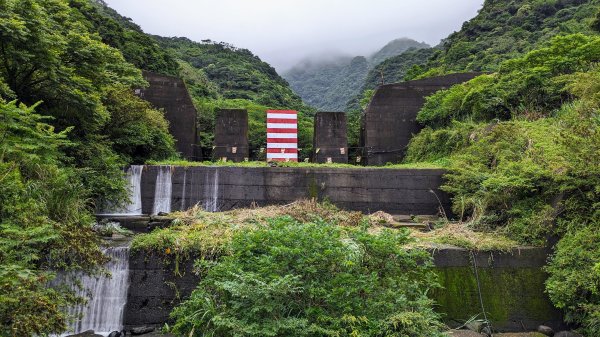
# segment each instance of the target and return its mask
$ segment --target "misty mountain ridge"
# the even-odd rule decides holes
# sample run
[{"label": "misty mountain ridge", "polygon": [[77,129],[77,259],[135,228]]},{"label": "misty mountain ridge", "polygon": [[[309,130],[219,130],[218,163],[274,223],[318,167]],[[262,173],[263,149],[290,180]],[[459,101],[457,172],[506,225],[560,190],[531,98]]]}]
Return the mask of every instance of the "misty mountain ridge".
[{"label": "misty mountain ridge", "polygon": [[289,70],[282,74],[296,93],[302,98],[304,102],[320,110],[341,111],[346,107],[346,103],[360,92],[370,70],[388,58],[400,55],[410,49],[415,50],[430,47],[426,43],[403,37],[389,42],[383,47],[369,56],[353,56],[341,55],[330,57],[326,56],[308,57]]}]

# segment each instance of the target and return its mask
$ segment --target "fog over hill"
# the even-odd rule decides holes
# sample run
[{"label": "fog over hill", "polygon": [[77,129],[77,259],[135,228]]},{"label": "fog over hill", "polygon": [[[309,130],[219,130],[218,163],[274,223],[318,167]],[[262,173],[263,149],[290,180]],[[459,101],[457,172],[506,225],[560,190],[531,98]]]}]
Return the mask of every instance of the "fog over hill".
[{"label": "fog over hill", "polygon": [[314,55],[303,60],[282,75],[290,84],[293,90],[308,104],[320,110],[341,111],[346,107],[348,101],[360,93],[369,71],[386,59],[399,55],[410,49],[416,50],[430,47],[426,42],[418,42],[412,39],[403,37],[391,41],[378,50],[370,53],[368,57],[362,56],[332,55]]}]

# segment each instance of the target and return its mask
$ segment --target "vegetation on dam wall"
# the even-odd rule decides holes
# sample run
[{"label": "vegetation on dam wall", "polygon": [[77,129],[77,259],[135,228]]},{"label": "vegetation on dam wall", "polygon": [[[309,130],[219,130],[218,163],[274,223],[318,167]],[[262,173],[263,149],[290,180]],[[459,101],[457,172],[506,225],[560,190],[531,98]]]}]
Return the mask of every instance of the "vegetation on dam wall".
[{"label": "vegetation on dam wall", "polygon": [[[305,201],[291,205],[237,210],[220,213],[210,213],[199,210],[173,214],[174,223],[170,228],[156,229],[150,233],[136,237],[132,246],[137,261],[149,257],[148,268],[155,270],[156,261],[163,261],[166,271],[155,274],[166,278],[148,282],[150,288],[171,283],[181,284],[186,293],[179,293],[185,300],[191,292],[189,284],[191,260],[197,260],[195,269],[197,280],[204,280],[208,273],[213,278],[193,295],[191,302],[183,305],[172,318],[178,321],[181,329],[188,329],[195,324],[199,327],[207,323],[189,318],[189,311],[207,310],[206,294],[227,291],[219,286],[228,281],[238,285],[248,280],[237,279],[235,275],[222,269],[238,266],[236,261],[252,256],[262,261],[266,239],[285,233],[291,238],[298,228],[307,231],[328,231],[334,228],[351,237],[355,231],[376,236],[386,231],[400,235],[394,242],[405,252],[428,250],[435,259],[435,277],[424,289],[436,290],[427,295],[435,300],[435,311],[441,313],[445,322],[452,326],[461,325],[477,314],[479,319],[483,319],[477,283],[472,264],[476,256],[483,301],[492,325],[505,331],[519,331],[525,327],[532,329],[543,323],[561,327],[561,313],[553,307],[544,291],[544,283],[547,276],[542,269],[548,253],[540,248],[517,248],[517,243],[497,235],[472,232],[462,224],[438,224],[439,228],[429,232],[396,228],[391,216],[380,213],[368,216],[355,212],[346,212],[328,205]],[[158,307],[147,306],[140,309],[135,305],[131,310],[132,323],[142,324],[148,322],[134,310],[141,310],[151,317],[160,317],[166,321],[168,313]],[[266,277],[281,265],[295,265],[272,260],[273,266],[264,261],[261,268],[253,271],[257,277]],[[250,317],[230,311],[215,311],[215,317],[222,318],[221,313],[232,319],[242,319],[246,324]],[[239,252],[234,240],[242,240],[246,245],[248,236],[262,239]],[[308,255],[317,253],[304,246],[297,258],[300,262]],[[134,303],[142,303],[146,295],[136,291]],[[144,264],[136,262],[137,274],[145,275]],[[226,267],[215,267],[215,261],[227,260]],[[222,296],[237,302],[236,294]],[[291,250],[294,245],[288,240],[285,246]],[[452,248],[449,244],[459,245],[466,248]],[[438,282],[443,288],[432,287]],[[273,248],[277,253],[285,248]],[[354,248],[361,250],[363,246],[359,244]],[[286,229],[281,234],[279,227]],[[385,268],[385,263],[378,268]]]},{"label": "vegetation on dam wall", "polygon": [[[596,230],[600,224],[599,192],[600,180],[600,91],[597,84],[600,78],[597,62],[600,57],[600,37],[593,35],[574,34],[554,38],[546,45],[523,56],[503,63],[497,73],[481,76],[465,83],[432,95],[418,116],[418,120],[426,125],[425,129],[412,139],[408,152],[407,162],[446,160],[450,163],[447,167],[446,184],[442,189],[452,194],[455,214],[459,214],[476,230],[500,232],[521,243],[541,245],[555,242],[563,237],[569,241],[590,230]],[[584,331],[591,335],[599,334],[596,285],[581,286],[582,295],[576,305],[567,288],[557,287],[557,283],[568,283],[575,273],[598,276],[595,262],[599,257],[594,249],[589,253],[590,263],[583,266],[575,263],[578,250],[564,250],[571,245],[558,243],[556,260],[550,262],[551,266],[560,265],[565,269],[550,267],[549,271],[554,281],[548,284],[548,292],[555,292],[554,303],[567,311],[566,319],[573,323],[584,324]]]},{"label": "vegetation on dam wall", "polygon": [[322,221],[301,223],[289,217],[269,219],[267,225],[251,230],[241,230],[235,233],[228,247],[230,253],[215,263],[198,261],[197,269],[207,268],[206,274],[190,297],[172,312],[174,320],[173,330],[180,335],[201,336],[207,333],[223,337],[238,334],[249,336],[325,336],[329,335],[394,336],[442,336],[441,325],[432,309],[432,303],[427,297],[427,290],[436,287],[428,253],[420,249],[404,250],[401,245],[408,240],[407,232],[386,230],[379,233],[369,233],[366,228],[346,228]]}]

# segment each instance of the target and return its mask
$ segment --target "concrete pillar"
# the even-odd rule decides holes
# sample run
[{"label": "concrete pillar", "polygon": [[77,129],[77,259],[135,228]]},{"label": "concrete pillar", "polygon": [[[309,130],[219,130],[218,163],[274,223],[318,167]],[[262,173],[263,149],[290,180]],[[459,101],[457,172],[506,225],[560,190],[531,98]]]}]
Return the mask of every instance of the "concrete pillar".
[{"label": "concrete pillar", "polygon": [[248,128],[248,114],[246,110],[236,109],[222,109],[217,112],[215,128],[213,160],[224,160],[237,162],[241,162],[245,160],[249,157]]},{"label": "concrete pillar", "polygon": [[136,90],[136,94],[143,99],[151,103],[154,107],[164,110],[165,117],[169,122],[169,131],[173,136],[176,142],[176,149],[185,159],[194,160],[196,152],[197,138],[196,117],[197,113],[186,87],[184,83],[180,78],[143,71],[144,78],[149,83],[149,87]]},{"label": "concrete pillar", "polygon": [[318,112],[315,116],[314,121],[313,162],[318,163],[348,163],[347,121],[345,112]]},{"label": "concrete pillar", "polygon": [[425,102],[425,98],[440,90],[468,81],[482,73],[461,73],[393,84],[383,85],[378,87],[363,117],[363,125],[364,129],[362,133],[363,159],[367,165],[384,165],[388,163],[399,163],[404,158],[407,147],[413,135],[419,132],[423,127],[416,122],[417,115]]}]

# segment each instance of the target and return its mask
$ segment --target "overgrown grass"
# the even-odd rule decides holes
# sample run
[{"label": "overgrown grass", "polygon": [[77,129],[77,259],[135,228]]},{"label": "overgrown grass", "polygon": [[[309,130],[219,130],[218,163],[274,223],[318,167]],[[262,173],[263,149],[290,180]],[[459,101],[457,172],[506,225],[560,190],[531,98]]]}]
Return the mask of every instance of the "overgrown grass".
[{"label": "overgrown grass", "polygon": [[[295,168],[336,168],[359,169],[440,169],[445,167],[448,165],[448,161],[443,158],[437,161],[427,162],[408,163],[394,164],[390,163],[384,166],[361,166],[357,165],[336,163],[326,164],[299,162],[278,162],[274,164],[278,167]],[[167,160],[163,161],[148,161],[146,165],[167,165],[187,167],[212,166],[225,167],[269,167],[269,163],[262,161],[252,161],[235,163],[230,161],[225,162],[221,161],[213,161],[195,162],[183,160]]]},{"label": "overgrown grass", "polygon": [[422,247],[433,248],[442,244],[455,246],[473,250],[499,250],[506,251],[517,246],[517,243],[498,233],[475,232],[465,224],[456,224],[446,223],[436,230],[426,233],[396,226],[391,215],[380,212],[367,216],[359,212],[344,211],[330,204],[311,201],[299,201],[288,205],[241,209],[219,213],[210,213],[196,207],[184,212],[174,213],[175,220],[173,226],[134,237],[132,250],[148,250],[164,256],[173,255],[179,257],[202,256],[208,258],[227,254],[226,247],[235,233],[240,230],[265,227],[271,219],[287,216],[301,223],[320,221],[351,228],[366,227],[369,231],[374,233],[391,228],[398,231],[410,231],[410,237],[414,240],[406,247]]},{"label": "overgrown grass", "polygon": [[449,245],[464,248],[471,250],[486,251],[503,251],[508,252],[520,245],[515,241],[510,239],[501,234],[492,232],[488,233],[475,231],[466,224],[458,223],[448,223],[442,227],[429,232],[425,232],[413,231],[412,237],[416,239],[414,244],[419,247],[424,247],[435,248],[440,245]]}]

